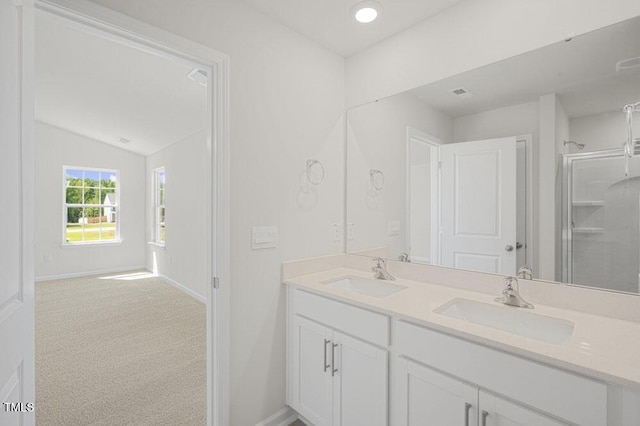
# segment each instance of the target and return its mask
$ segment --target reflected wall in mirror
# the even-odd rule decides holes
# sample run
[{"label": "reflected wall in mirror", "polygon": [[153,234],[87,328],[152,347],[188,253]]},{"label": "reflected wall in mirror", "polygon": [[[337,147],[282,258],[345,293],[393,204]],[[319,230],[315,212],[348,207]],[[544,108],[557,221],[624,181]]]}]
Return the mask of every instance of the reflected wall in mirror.
[{"label": "reflected wall in mirror", "polygon": [[[349,110],[347,114],[347,252],[513,276],[523,265],[531,266],[535,278],[572,283],[634,293],[640,292],[640,157],[624,157],[623,145],[628,138],[628,123],[623,107],[640,101],[640,18],[635,18],[584,35]],[[635,138],[640,138],[640,111],[632,125]]]}]

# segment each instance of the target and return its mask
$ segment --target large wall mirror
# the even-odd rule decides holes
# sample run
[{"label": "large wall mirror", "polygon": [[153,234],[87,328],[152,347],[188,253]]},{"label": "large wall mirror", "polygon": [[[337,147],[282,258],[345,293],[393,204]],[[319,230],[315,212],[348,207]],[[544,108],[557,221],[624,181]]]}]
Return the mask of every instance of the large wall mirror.
[{"label": "large wall mirror", "polygon": [[[639,294],[640,290],[640,104],[636,113],[624,113],[623,107],[640,102],[640,16],[611,26],[349,110],[347,114],[347,187],[346,248],[351,253],[514,276],[525,264],[531,268],[535,278]],[[634,139],[638,146],[629,141],[629,116]]]}]

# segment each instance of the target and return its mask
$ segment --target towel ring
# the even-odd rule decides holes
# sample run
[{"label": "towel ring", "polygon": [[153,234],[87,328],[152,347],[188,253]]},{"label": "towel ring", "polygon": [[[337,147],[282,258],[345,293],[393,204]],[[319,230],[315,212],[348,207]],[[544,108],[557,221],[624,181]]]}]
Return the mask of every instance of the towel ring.
[{"label": "towel ring", "polygon": [[373,188],[377,190],[381,190],[383,188],[384,184],[384,175],[382,171],[375,169],[370,169],[369,173],[370,175],[370,181]]},{"label": "towel ring", "polygon": [[310,159],[306,161],[306,173],[307,179],[312,185],[316,186],[322,183],[325,173],[324,167],[320,161],[314,159]]}]

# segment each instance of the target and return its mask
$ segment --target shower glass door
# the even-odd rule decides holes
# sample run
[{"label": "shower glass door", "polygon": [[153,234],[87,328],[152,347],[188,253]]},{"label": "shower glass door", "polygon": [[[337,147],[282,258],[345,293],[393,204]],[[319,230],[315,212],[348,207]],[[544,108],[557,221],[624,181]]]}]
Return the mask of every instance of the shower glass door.
[{"label": "shower glass door", "polygon": [[630,158],[630,174],[626,176],[622,150],[609,150],[589,153],[563,155],[563,225],[562,234],[563,256],[562,268],[563,282],[586,285],[621,291],[636,293],[640,292],[640,158]]}]

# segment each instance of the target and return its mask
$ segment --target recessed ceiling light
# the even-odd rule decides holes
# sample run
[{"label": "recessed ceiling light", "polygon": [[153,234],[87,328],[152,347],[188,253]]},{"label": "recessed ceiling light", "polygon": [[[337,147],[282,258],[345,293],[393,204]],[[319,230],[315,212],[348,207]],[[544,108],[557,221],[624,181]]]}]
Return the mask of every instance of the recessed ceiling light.
[{"label": "recessed ceiling light", "polygon": [[352,9],[352,15],[358,22],[363,23],[368,23],[372,22],[377,19],[379,15],[382,8],[378,2],[374,1],[364,1],[356,4]]},{"label": "recessed ceiling light", "polygon": [[196,82],[202,86],[207,86],[208,76],[207,71],[197,68],[193,68],[187,75],[188,78]]}]

